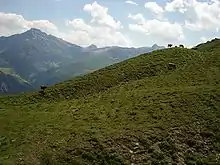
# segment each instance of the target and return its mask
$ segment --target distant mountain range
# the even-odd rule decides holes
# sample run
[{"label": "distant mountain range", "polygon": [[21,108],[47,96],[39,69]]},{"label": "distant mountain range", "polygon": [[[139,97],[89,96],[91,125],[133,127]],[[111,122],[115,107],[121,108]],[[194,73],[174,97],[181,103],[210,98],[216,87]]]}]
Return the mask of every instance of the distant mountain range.
[{"label": "distant mountain range", "polygon": [[45,33],[37,29],[33,28],[23,33],[14,35],[7,37],[0,37],[0,93],[16,93],[38,88],[43,84],[52,85],[59,82],[72,78],[72,77],[88,73],[101,68],[124,60],[135,56],[141,54],[164,48],[163,46],[154,45],[151,47],[131,48],[119,47],[115,46],[111,47],[97,48],[96,44],[88,47],[82,47],[72,44],[54,36]]}]

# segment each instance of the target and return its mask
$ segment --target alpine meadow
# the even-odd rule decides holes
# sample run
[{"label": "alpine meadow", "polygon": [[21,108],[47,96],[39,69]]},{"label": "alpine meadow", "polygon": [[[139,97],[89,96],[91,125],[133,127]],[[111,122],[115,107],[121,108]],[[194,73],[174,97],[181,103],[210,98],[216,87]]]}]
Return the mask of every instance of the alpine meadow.
[{"label": "alpine meadow", "polygon": [[213,40],[199,45],[191,49],[175,47],[156,50],[150,53],[140,55],[95,71],[49,87],[43,90],[16,95],[2,96],[0,100],[0,164],[8,165],[15,164],[65,165],[69,164],[78,165],[117,165],[162,164],[195,165],[220,164],[220,39]]},{"label": "alpine meadow", "polygon": [[220,0],[0,0],[0,165],[220,165]]}]

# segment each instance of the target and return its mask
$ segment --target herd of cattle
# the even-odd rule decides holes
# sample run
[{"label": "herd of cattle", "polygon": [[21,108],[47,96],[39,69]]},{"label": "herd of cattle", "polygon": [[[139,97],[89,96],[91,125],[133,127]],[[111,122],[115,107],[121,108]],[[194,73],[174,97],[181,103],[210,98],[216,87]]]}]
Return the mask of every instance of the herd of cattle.
[{"label": "herd of cattle", "polygon": [[[171,48],[173,45],[174,44],[168,44],[168,48]],[[184,45],[180,44],[179,46],[180,48],[184,48]],[[177,47],[176,45],[175,47]]]}]

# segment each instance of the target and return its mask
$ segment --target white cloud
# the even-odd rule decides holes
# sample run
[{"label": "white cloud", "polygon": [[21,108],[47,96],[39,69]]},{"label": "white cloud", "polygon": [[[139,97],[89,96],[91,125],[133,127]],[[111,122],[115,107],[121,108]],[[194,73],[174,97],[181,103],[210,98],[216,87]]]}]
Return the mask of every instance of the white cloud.
[{"label": "white cloud", "polygon": [[131,41],[120,32],[120,28],[121,30],[123,28],[120,22],[120,21],[115,20],[108,12],[108,8],[100,5],[96,2],[92,3],[94,4],[86,4],[83,9],[91,15],[92,19],[89,23],[88,23],[81,18],[74,19],[70,21],[67,21],[67,25],[71,30],[71,31],[68,35],[64,35],[64,38],[69,41],[75,43],[79,43],[77,44],[84,45],[95,44],[99,46],[115,45],[126,46],[131,46]]},{"label": "white cloud", "polygon": [[145,8],[146,8],[152,12],[153,13],[157,15],[161,15],[164,11],[164,9],[155,2],[148,2],[146,3],[145,4]]},{"label": "white cloud", "polygon": [[92,4],[86,4],[83,9],[91,15],[91,21],[87,22],[80,18],[75,19],[66,21],[67,29],[63,32],[51,22],[47,20],[30,20],[32,21],[27,20],[21,15],[10,13],[0,13],[0,36],[7,36],[23,32],[31,28],[37,28],[43,31],[56,36],[64,39],[72,43],[85,46],[83,45],[95,44],[98,46],[108,46],[112,45],[125,46],[132,46],[131,42],[120,30],[123,28],[120,22],[114,19],[108,12],[108,8],[100,5],[96,2]]},{"label": "white cloud", "polygon": [[56,32],[58,29],[54,24],[47,20],[33,20],[35,21],[30,21],[29,24],[30,27],[32,28],[32,27],[40,29],[46,32],[51,33]]},{"label": "white cloud", "polygon": [[139,5],[135,2],[130,0],[126,0],[128,1],[125,1],[125,3],[134,5],[138,6]]},{"label": "white cloud", "polygon": [[7,35],[5,36],[13,34],[20,32],[20,31],[28,28],[28,21],[27,21],[20,15],[13,14],[9,13],[4,13],[0,12],[0,33],[1,37],[3,35]]},{"label": "white cloud", "polygon": [[167,2],[165,8],[166,11],[170,12],[174,12],[178,11],[182,13],[186,12],[187,11],[187,7],[193,4],[194,0],[174,0],[171,2]]},{"label": "white cloud", "polygon": [[80,45],[84,45],[95,44],[99,46],[119,45],[122,46],[131,46],[131,43],[129,39],[127,38],[120,32],[107,26],[103,26],[87,24],[83,19],[75,19],[71,21],[68,21],[68,26],[71,30],[71,32],[64,36],[65,39],[73,43],[77,43]]},{"label": "white cloud", "polygon": [[149,33],[143,26],[136,24],[129,24],[129,28],[132,32],[133,31],[144,33],[147,35],[149,35]]},{"label": "white cloud", "polygon": [[145,23],[145,19],[142,14],[139,13],[135,15],[130,14],[129,13],[128,18],[130,18],[138,22],[138,24],[144,24]]},{"label": "white cloud", "polygon": [[[139,13],[140,14],[134,15],[129,15],[129,19],[130,18],[137,22],[136,24],[130,24],[129,27],[130,30],[143,33],[146,35],[151,36],[156,39],[165,42],[163,43],[170,42],[178,42],[183,40],[184,38],[184,36],[182,28],[178,23],[171,23],[167,21],[160,21],[155,19],[149,20],[143,20],[141,19],[143,19],[143,15]],[[138,20],[141,20],[143,21],[142,22],[140,21]]]},{"label": "white cloud", "polygon": [[190,19],[185,20],[185,27],[191,30],[195,31],[208,30],[212,30],[217,32],[220,27],[220,1],[218,0],[201,1],[195,0],[173,0],[172,2],[166,3],[166,5],[165,10],[169,12],[179,12],[184,13],[184,15]]},{"label": "white cloud", "polygon": [[115,29],[119,29],[122,28],[121,23],[120,21],[116,21],[112,16],[108,14],[108,8],[100,5],[95,1],[93,4],[86,4],[84,7],[84,11],[85,11],[91,14],[92,18],[93,18],[91,22],[96,23],[100,25],[108,26]]},{"label": "white cloud", "polygon": [[66,25],[69,26],[70,25],[76,29],[74,30],[88,31],[92,31],[93,28],[89,25],[87,25],[83,19],[77,18],[79,19],[75,19],[71,21],[67,21]]},{"label": "white cloud", "polygon": [[18,33],[23,32],[31,28],[37,28],[49,33],[53,33],[53,32],[57,31],[57,27],[54,24],[47,20],[37,20],[29,21],[24,19],[22,15],[18,15],[13,13],[6,13],[0,12],[0,36],[7,36]]},{"label": "white cloud", "polygon": [[[193,23],[188,23],[188,24],[193,26],[197,28],[197,30],[217,30],[220,26],[220,3],[219,1],[215,1],[211,3],[203,2],[197,2],[195,3],[194,8],[196,14],[196,18],[191,22]],[[185,27],[189,27],[189,28],[191,27],[187,26]]]}]

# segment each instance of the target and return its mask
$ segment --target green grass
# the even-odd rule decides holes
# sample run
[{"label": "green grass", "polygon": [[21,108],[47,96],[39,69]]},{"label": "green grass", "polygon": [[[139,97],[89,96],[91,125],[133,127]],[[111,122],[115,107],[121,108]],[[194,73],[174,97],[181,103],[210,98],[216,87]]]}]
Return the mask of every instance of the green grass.
[{"label": "green grass", "polygon": [[[44,92],[29,93],[17,96],[0,98],[0,163],[5,164],[74,164],[78,165],[97,164],[151,164],[220,164],[220,71],[220,55],[218,51],[207,52],[200,50],[192,50],[175,48],[151,52],[150,54],[144,54],[139,56],[94,72],[54,86],[49,88]],[[168,70],[169,62],[175,63],[177,68],[173,70]]]},{"label": "green grass", "polygon": [[220,39],[216,38],[210,41],[205,42],[207,43],[202,43],[193,48],[195,50],[197,50],[205,52],[216,52],[220,50]]}]

